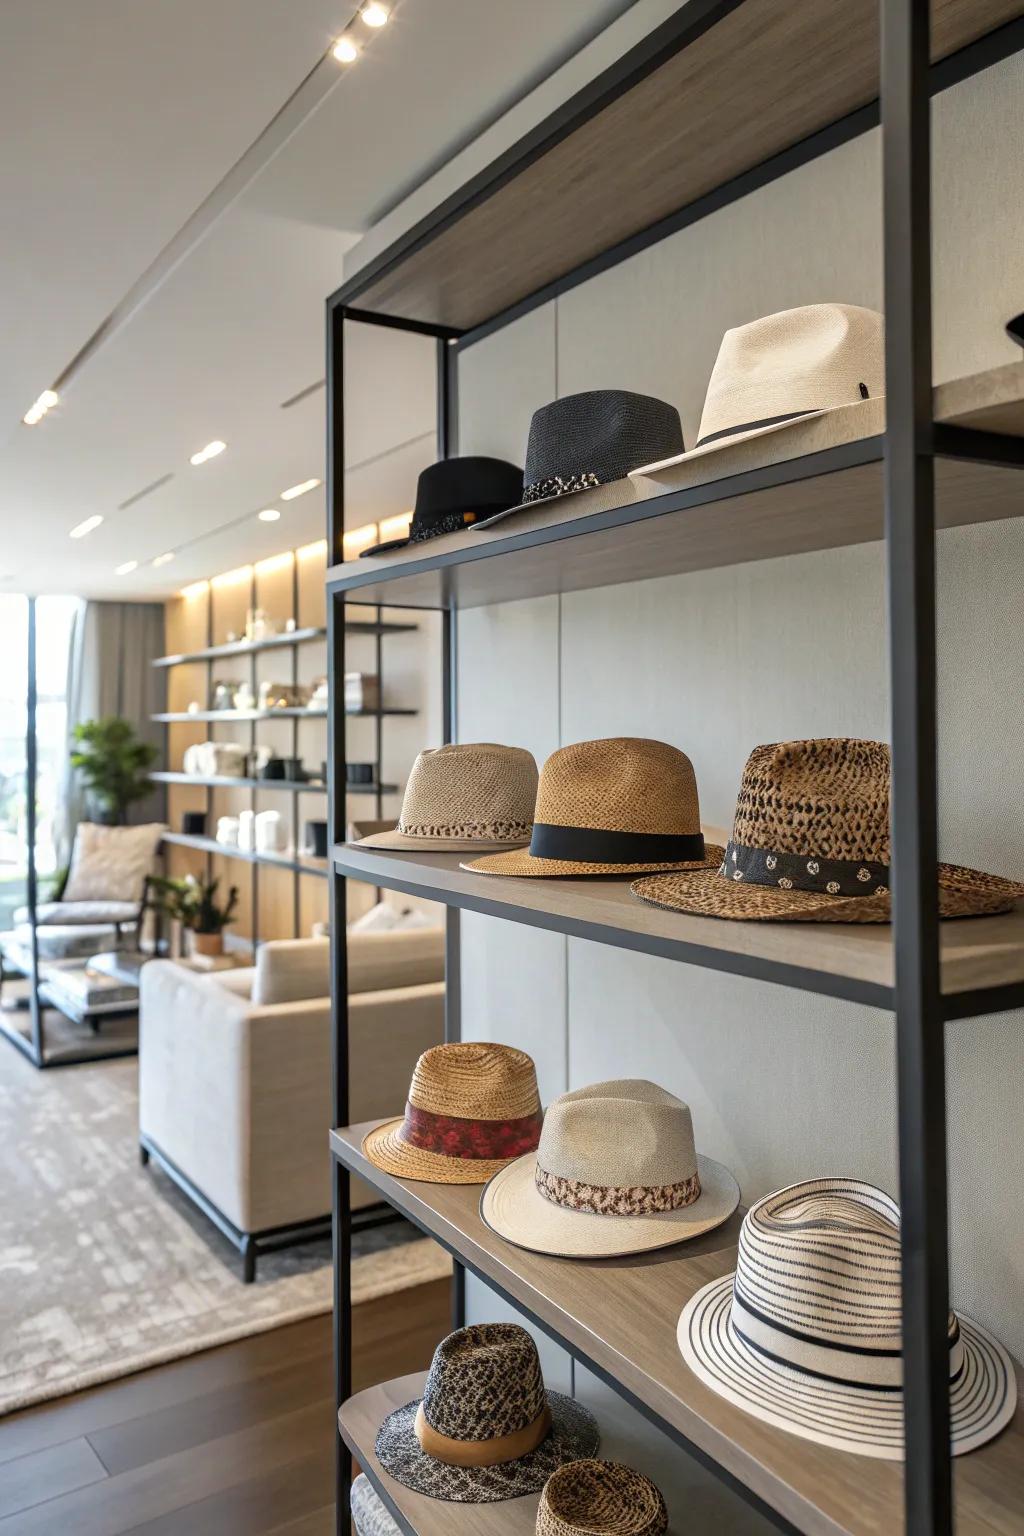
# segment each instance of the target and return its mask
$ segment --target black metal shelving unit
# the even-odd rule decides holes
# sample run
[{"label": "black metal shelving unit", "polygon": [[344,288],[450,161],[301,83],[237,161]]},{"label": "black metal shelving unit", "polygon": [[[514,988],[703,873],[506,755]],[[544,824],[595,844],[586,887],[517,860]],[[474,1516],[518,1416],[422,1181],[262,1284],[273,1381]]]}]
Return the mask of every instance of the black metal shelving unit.
[{"label": "black metal shelving unit", "polygon": [[[360,1170],[408,1217],[448,1246],[456,1262],[455,1321],[463,1316],[462,1265],[502,1285],[472,1226],[476,1212],[460,1214],[365,1166],[350,1119],[345,924],[345,880],[367,880],[441,901],[448,910],[447,1039],[459,1038],[459,912],[461,907],[758,978],[763,982],[851,997],[895,1013],[902,1253],[906,1461],[891,1483],[885,1528],[915,1536],[949,1536],[955,1526],[949,1432],[947,1319],[949,1306],[944,1022],[1024,1005],[1024,923],[974,930],[991,957],[957,981],[937,914],[935,547],[937,476],[963,495],[963,472],[1007,477],[1007,495],[1019,505],[1016,475],[1024,465],[1024,438],[936,421],[932,387],[931,327],[930,96],[1024,49],[1020,7],[988,3],[959,10],[939,0],[881,0],[881,43],[870,32],[875,9],[856,3],[830,9],[837,108],[796,107],[791,141],[764,151],[757,124],[735,173],[518,292],[514,237],[504,243],[493,289],[504,297],[490,313],[479,268],[419,282],[432,251],[447,250],[521,178],[542,175],[544,164],[693,48],[712,50],[726,34],[737,50],[772,46],[772,29],[796,28],[809,8],[782,0],[690,0],[651,35],[356,274],[327,301],[328,575],[329,750],[335,1082],[334,1191],[335,1337],[338,1409],[351,1396],[350,1176]],[[688,542],[705,509],[713,507],[720,529],[746,507],[841,486],[859,509],[846,542],[885,535],[888,556],[889,655],[892,719],[894,917],[891,943],[865,957],[815,958],[817,933],[804,931],[802,964],[661,921],[499,895],[483,877],[345,846],[345,723],[338,684],[345,671],[345,604],[372,601],[442,612],[445,740],[455,738],[457,614],[462,607],[661,574],[637,568],[635,532],[654,528],[669,571],[698,568]],[[882,127],[887,404],[884,435],[698,487],[574,516],[453,539],[390,559],[344,563],[344,337],[350,322],[393,326],[436,339],[439,458],[456,450],[458,354],[536,306],[880,123]],[[838,1511],[787,1483],[784,1470],[758,1464],[752,1446],[721,1452],[697,1412],[676,1413],[663,1394],[638,1390],[585,1330],[530,1284],[525,1259],[505,1257],[508,1299],[782,1529],[817,1533],[867,1530],[855,1498]],[[847,25],[850,56],[874,48],[873,87],[841,88]],[[338,1435],[338,1533],[346,1531],[350,1449]],[[703,563],[727,564],[763,557],[737,533],[734,547]],[[995,1530],[1024,1529],[1024,1504],[1008,1513],[1004,1488]],[[374,1483],[403,1532],[416,1531],[380,1478]],[[991,1528],[973,1504],[960,1516],[971,1531]],[[723,96],[733,86],[729,58],[716,64]],[[812,18],[804,44],[816,58],[819,38]],[[669,96],[664,114],[688,111],[684,97]],[[579,178],[599,179],[603,168],[590,159]],[[560,185],[569,213],[580,186]],[[932,26],[945,42],[933,51]]]}]

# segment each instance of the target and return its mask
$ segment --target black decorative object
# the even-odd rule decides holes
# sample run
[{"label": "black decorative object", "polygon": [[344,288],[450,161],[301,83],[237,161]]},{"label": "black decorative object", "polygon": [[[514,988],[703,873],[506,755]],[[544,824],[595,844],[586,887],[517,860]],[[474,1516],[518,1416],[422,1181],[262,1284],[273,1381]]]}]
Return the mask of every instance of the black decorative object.
[{"label": "black decorative object", "polygon": [[1007,322],[1006,329],[1008,336],[1024,349],[1024,311]]},{"label": "black decorative object", "polygon": [[260,776],[264,780],[273,781],[304,782],[307,776],[302,760],[298,758],[286,758],[276,757],[270,759],[264,767]]},{"label": "black decorative object", "polygon": [[515,504],[523,494],[522,470],[501,459],[474,456],[442,460],[422,471],[418,479],[416,501],[408,538],[390,541],[362,551],[361,558],[400,548],[448,533],[460,531]]},{"label": "black decorative object", "polygon": [[531,417],[522,502],[477,523],[482,528],[535,504],[625,478],[632,469],[686,451],[678,409],[659,399],[622,390],[595,390],[567,396],[542,407]]},{"label": "black decorative object", "polygon": [[206,836],[206,813],[202,811],[185,811],[182,816],[182,831],[184,835],[193,836]]},{"label": "black decorative object", "polygon": [[[372,784],[374,779],[374,764],[370,762],[348,762],[346,769],[347,782],[354,784]],[[326,782],[327,777],[325,764],[324,778]]]},{"label": "black decorative object", "polygon": [[328,851],[328,823],[323,820],[315,820],[306,822],[306,850],[309,855],[319,858],[326,858]]}]

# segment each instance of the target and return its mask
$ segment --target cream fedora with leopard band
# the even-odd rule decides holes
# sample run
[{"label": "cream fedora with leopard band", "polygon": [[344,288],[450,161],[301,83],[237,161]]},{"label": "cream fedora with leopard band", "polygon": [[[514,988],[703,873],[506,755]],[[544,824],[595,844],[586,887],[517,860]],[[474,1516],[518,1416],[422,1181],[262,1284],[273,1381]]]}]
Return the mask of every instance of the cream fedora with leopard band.
[{"label": "cream fedora with leopard band", "polygon": [[610,876],[650,871],[718,867],[723,849],[705,844],[701,827],[696,779],[691,762],[683,752],[661,741],[633,738],[611,738],[578,743],[558,750],[547,759],[540,775],[530,847],[462,863],[462,868],[492,875],[543,877]]},{"label": "cream fedora with leopard band", "polygon": [[[751,1206],[742,1223],[735,1273],[709,1283],[692,1297],[680,1316],[676,1338],[686,1363],[708,1387],[751,1415],[802,1438],[843,1451],[890,1460],[903,1460],[900,1211],[885,1192],[853,1178],[820,1178],[785,1188]],[[1017,1401],[1014,1368],[1003,1347],[975,1322],[951,1312],[948,1331],[952,1453],[963,1454],[993,1438],[1012,1419]]]},{"label": "cream fedora with leopard band", "polygon": [[724,1222],[738,1206],[739,1189],[731,1173],[722,1165],[696,1152],[690,1108],[669,1092],[648,1081],[631,1079],[603,1082],[565,1094],[548,1106],[537,1151],[519,1158],[490,1180],[481,1197],[481,1216],[495,1232],[521,1247],[559,1257],[597,1258],[650,1251],[701,1235]]},{"label": "cream fedora with leopard band", "polygon": [[538,1146],[542,1117],[534,1062],[526,1053],[505,1045],[482,1042],[452,1042],[430,1048],[421,1055],[414,1070],[404,1116],[379,1125],[364,1138],[363,1151],[370,1163],[398,1177],[426,1182],[461,1184],[484,1183],[509,1161]]},{"label": "cream fedora with leopard band", "polygon": [[419,753],[406,786],[399,822],[393,830],[375,833],[359,840],[359,846],[438,853],[514,848],[529,842],[538,780],[536,761],[526,749],[491,743],[451,744]]},{"label": "cream fedora with leopard band", "polygon": [[632,476],[650,475],[748,440],[785,429],[797,422],[839,411],[856,411],[884,395],[884,344],[882,315],[873,310],[841,303],[822,303],[779,312],[725,332],[704,402],[697,444],[692,450],[658,460],[631,471]]},{"label": "cream fedora with leopard band", "polygon": [[[884,743],[852,739],[826,738],[760,746],[749,755],[741,783],[731,838],[719,868],[637,880],[630,889],[648,904],[699,915],[736,919],[846,923],[889,923],[892,915],[890,888],[890,748]],[[951,918],[1007,912],[1024,896],[1024,884],[970,868],[943,863],[938,870],[940,917]]]}]

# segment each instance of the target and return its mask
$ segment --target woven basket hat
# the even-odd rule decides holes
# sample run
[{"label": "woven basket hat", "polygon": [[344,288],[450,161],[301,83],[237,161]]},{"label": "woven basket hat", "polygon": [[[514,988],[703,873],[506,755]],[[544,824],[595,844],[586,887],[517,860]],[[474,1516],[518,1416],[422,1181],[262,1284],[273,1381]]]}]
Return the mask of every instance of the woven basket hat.
[{"label": "woven basket hat", "polygon": [[532,417],[529,433],[522,501],[475,523],[474,528],[484,528],[543,503],[624,478],[639,464],[681,453],[685,447],[678,409],[658,398],[615,389],[583,392],[558,399],[538,409]]},{"label": "woven basket hat", "polygon": [[413,765],[404,795],[400,818],[395,830],[373,834],[360,840],[360,846],[442,853],[519,846],[530,840],[538,776],[534,756],[524,749],[489,743],[447,745],[421,752]]},{"label": "woven basket hat", "polygon": [[[903,1460],[903,1419],[899,1208],[883,1191],[853,1179],[823,1178],[791,1186],[754,1204],[743,1219],[735,1271],[698,1291],[682,1311],[677,1330],[678,1345],[688,1365],[707,1386],[755,1417],[821,1445],[888,1460]],[[952,1452],[959,1455],[987,1442],[1011,1420],[1017,1399],[1013,1365],[1001,1345],[975,1322],[951,1312],[948,1333]]]},{"label": "woven basket hat", "polygon": [[538,1146],[542,1117],[534,1063],[526,1053],[509,1046],[479,1042],[452,1042],[431,1048],[421,1055],[414,1070],[404,1117],[383,1123],[364,1138],[363,1153],[374,1165],[398,1177],[435,1183],[482,1184],[512,1159]]},{"label": "woven basket hat", "polygon": [[882,316],[871,309],[829,302],[783,311],[725,332],[707,391],[696,448],[646,464],[634,472],[647,475],[828,412],[863,409],[864,402],[884,396],[884,349]]},{"label": "woven basket hat", "polygon": [[697,1152],[689,1107],[669,1092],[645,1080],[612,1080],[567,1093],[548,1106],[537,1152],[526,1154],[494,1176],[482,1194],[481,1216],[498,1234],[522,1247],[563,1257],[601,1257],[650,1251],[701,1235],[724,1222],[737,1207],[740,1190],[727,1168]]},{"label": "woven basket hat", "polygon": [[[820,739],[759,746],[748,757],[740,789],[731,839],[719,869],[636,881],[630,889],[645,902],[679,911],[742,920],[880,923],[891,922],[890,869],[890,749],[884,743],[845,739]],[[1006,912],[1024,893],[1024,884],[960,866],[939,864],[939,911],[943,918]]]},{"label": "woven basket hat", "polygon": [[413,1402],[387,1416],[378,1434],[374,1450],[382,1468],[403,1485],[434,1498],[466,1503],[493,1502],[539,1492],[553,1472],[566,1462],[595,1455],[600,1439],[591,1413],[571,1399],[545,1390],[537,1348],[529,1332],[514,1323],[473,1325],[450,1334],[436,1349],[421,1402]]},{"label": "woven basket hat", "polygon": [[615,738],[580,743],[560,749],[549,757],[540,776],[530,849],[485,857],[462,865],[466,869],[505,876],[545,876],[614,875],[648,871],[718,867],[723,851],[717,846],[705,846],[701,830],[696,779],[689,757],[674,747],[651,739]]},{"label": "woven basket hat", "polygon": [[587,1459],[567,1464],[554,1473],[543,1490],[538,1510],[536,1528],[537,1536],[661,1536],[668,1530],[668,1515],[664,1499],[656,1485],[640,1472],[619,1463],[594,1459]]}]

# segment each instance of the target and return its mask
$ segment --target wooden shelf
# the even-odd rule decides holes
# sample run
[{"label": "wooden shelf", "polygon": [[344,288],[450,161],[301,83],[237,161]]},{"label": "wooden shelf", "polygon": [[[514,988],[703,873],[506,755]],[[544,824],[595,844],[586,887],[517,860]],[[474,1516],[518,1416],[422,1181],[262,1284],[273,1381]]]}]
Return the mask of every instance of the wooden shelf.
[{"label": "wooden shelf", "polygon": [[[327,570],[328,587],[346,593],[349,602],[391,602],[413,607],[467,607],[618,584],[878,540],[883,537],[884,401],[874,401],[827,425],[819,417],[765,437],[753,446],[723,450],[653,476],[625,479],[516,516],[482,532],[465,531],[381,556],[354,561]],[[1024,364],[1016,363],[935,387],[935,419],[943,429],[936,464],[936,520],[943,528],[1021,516],[1024,508],[1019,471],[1024,464]],[[1008,462],[991,462],[994,444],[1002,443]],[[979,442],[971,433],[997,431],[1004,436]],[[838,430],[843,440],[828,442]]]},{"label": "wooden shelf", "polygon": [[[878,99],[878,0],[744,0],[693,0],[638,46],[384,251],[340,290],[340,297],[366,310],[464,329],[484,322],[812,135]],[[932,58],[942,59],[1019,15],[1015,0],[932,0]]]},{"label": "wooden shelf", "polygon": [[[313,782],[230,776],[201,776],[188,773],[161,770],[151,772],[149,777],[158,783],[215,788],[247,788],[262,791],[280,791],[298,793],[327,794],[327,786],[322,782]],[[398,792],[398,785],[385,783],[350,782],[346,784],[346,793],[350,795],[363,794],[390,794]]]},{"label": "wooden shelf", "polygon": [[538,1495],[493,1503],[458,1505],[413,1492],[391,1477],[378,1463],[374,1450],[378,1427],[389,1413],[422,1396],[427,1373],[416,1373],[361,1391],[343,1405],[338,1415],[339,1429],[346,1444],[405,1536],[535,1536]]},{"label": "wooden shelf", "polygon": [[[241,656],[326,640],[327,630],[322,627],[308,627],[269,636],[257,641],[238,640],[186,653],[172,654],[154,659],[152,666],[161,668]],[[345,634],[360,635],[387,635],[412,631],[418,627],[414,624],[351,621],[345,624]]]},{"label": "wooden shelf", "polygon": [[267,865],[300,874],[309,874],[325,879],[330,871],[328,861],[302,854],[257,852],[222,844],[211,838],[167,831],[163,835],[162,842],[253,864]]},{"label": "wooden shelf", "polygon": [[[246,711],[226,710],[204,710],[158,713],[150,716],[151,721],[163,723],[213,722],[234,724],[249,723],[281,718],[286,719],[327,719],[327,710],[296,707]],[[345,711],[346,718],[374,718],[398,716],[412,716],[418,713],[417,709],[399,708],[385,708],[376,710]]]},{"label": "wooden shelf", "polygon": [[[332,857],[339,871],[358,880],[513,921],[620,947],[890,1009],[894,1005],[892,933],[889,925],[868,925],[736,922],[673,912],[648,905],[631,894],[627,880],[505,878],[460,870],[458,854],[408,854],[345,844],[336,846]],[[1024,1001],[1024,906],[1005,916],[948,921],[941,924],[942,977],[949,1018]],[[1006,997],[988,995],[983,1009],[974,1004],[989,989],[1006,989]],[[727,839],[721,829],[704,828],[718,842]]]},{"label": "wooden shelf", "polygon": [[[691,1444],[799,1530],[818,1536],[891,1536],[902,1528],[902,1477],[899,1465],[826,1449],[759,1422],[710,1391],[688,1370],[674,1342],[680,1309],[701,1286],[733,1270],[741,1212],[713,1233],[652,1255],[586,1263],[535,1254],[505,1242],[485,1225],[479,1214],[480,1187],[420,1183],[395,1179],[370,1164],[361,1153],[362,1138],[378,1121],[331,1132],[332,1152],[346,1167],[371,1183],[382,1196],[587,1364],[629,1396],[662,1427]],[[989,1445],[954,1462],[957,1497],[957,1532],[965,1536],[1018,1536],[1024,1522],[1024,1414],[1019,1414],[1006,1431]],[[441,1536],[442,1526],[413,1527]]]}]

